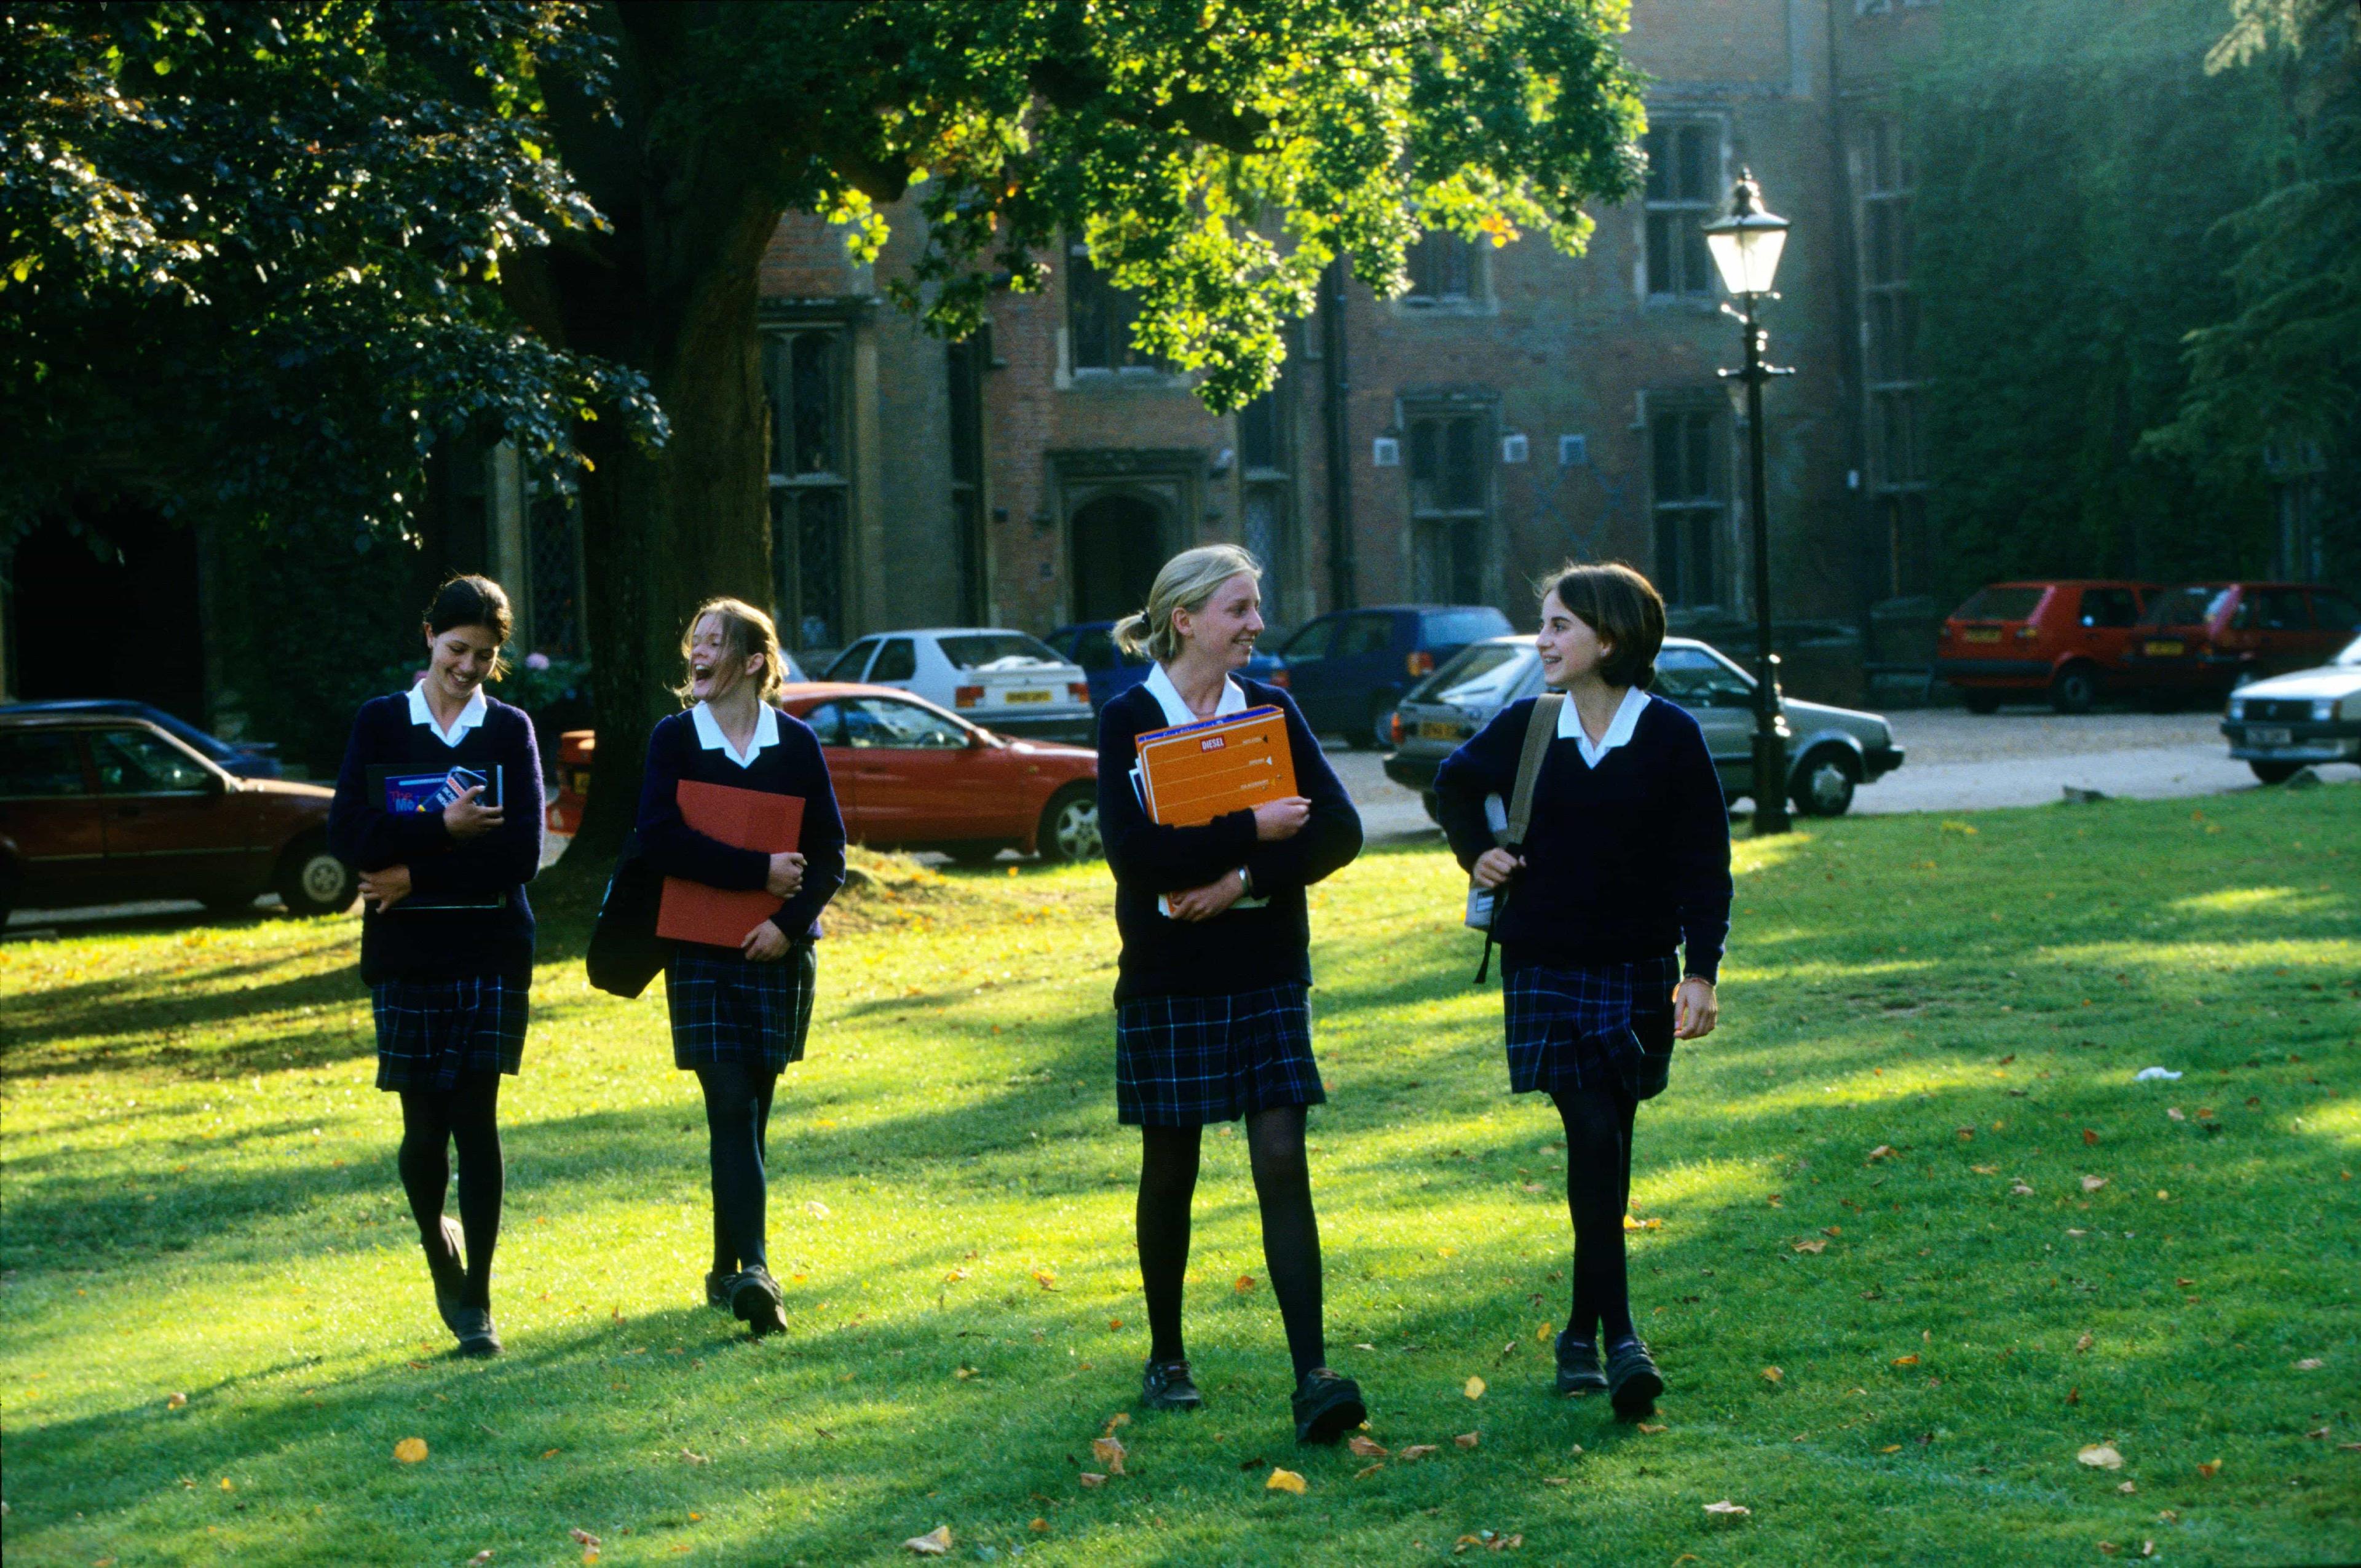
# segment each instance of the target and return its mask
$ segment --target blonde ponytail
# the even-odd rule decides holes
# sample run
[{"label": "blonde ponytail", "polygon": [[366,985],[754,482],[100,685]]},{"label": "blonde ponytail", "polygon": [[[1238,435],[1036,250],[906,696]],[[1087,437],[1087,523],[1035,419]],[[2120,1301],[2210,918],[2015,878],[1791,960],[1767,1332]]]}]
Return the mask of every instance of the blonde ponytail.
[{"label": "blonde ponytail", "polygon": [[1224,583],[1243,573],[1259,578],[1263,569],[1247,550],[1235,544],[1220,543],[1187,549],[1166,563],[1154,580],[1146,609],[1118,620],[1112,633],[1117,643],[1126,653],[1144,653],[1158,663],[1170,663],[1180,652],[1180,639],[1173,625],[1173,612],[1180,609],[1193,613],[1202,610]]}]

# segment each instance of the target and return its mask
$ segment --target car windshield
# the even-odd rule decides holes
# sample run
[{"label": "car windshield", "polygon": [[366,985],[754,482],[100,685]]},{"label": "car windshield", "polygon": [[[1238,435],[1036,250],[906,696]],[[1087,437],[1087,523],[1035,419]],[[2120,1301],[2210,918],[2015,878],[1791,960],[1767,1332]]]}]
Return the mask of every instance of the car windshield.
[{"label": "car windshield", "polygon": [[1480,642],[1463,649],[1410,691],[1406,701],[1458,703],[1482,700],[1513,685],[1528,661],[1537,656],[1530,643]]},{"label": "car windshield", "polygon": [[2206,624],[2211,621],[2224,607],[2234,590],[2226,587],[2196,586],[2173,589],[2159,596],[2152,604],[2141,624],[2163,627]]},{"label": "car windshield", "polygon": [[1060,664],[1067,662],[1048,645],[1027,634],[1009,630],[941,637],[938,644],[953,667],[965,671],[992,671]]},{"label": "car windshield", "polygon": [[1504,634],[1512,630],[1506,618],[1497,609],[1483,608],[1427,614],[1423,620],[1423,637],[1428,646],[1445,646],[1472,643],[1481,639]]},{"label": "car windshield", "polygon": [[1981,589],[1954,612],[1952,619],[1965,620],[2024,620],[2031,617],[2048,590],[2039,587],[1987,587]]},{"label": "car windshield", "polygon": [[2361,638],[2357,638],[2338,654],[2334,662],[2337,666],[2361,668]]}]

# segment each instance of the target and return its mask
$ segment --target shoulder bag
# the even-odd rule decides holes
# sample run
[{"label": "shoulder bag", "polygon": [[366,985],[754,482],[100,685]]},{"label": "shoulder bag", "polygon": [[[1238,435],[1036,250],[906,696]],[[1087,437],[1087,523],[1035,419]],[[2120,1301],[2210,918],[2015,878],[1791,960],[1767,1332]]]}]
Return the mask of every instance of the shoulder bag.
[{"label": "shoulder bag", "polygon": [[[1535,784],[1566,699],[1564,693],[1540,695],[1529,718],[1507,816],[1506,833],[1498,846],[1514,854],[1521,851],[1529,826]],[[1475,884],[1471,873],[1465,925],[1486,933],[1485,948],[1473,984],[1486,982],[1499,907],[1505,902],[1512,883],[1493,891]]]},{"label": "shoulder bag", "polygon": [[586,956],[586,973],[593,987],[629,999],[637,999],[668,962],[675,944],[655,935],[664,879],[642,854],[635,831],[627,838],[604,894]]}]

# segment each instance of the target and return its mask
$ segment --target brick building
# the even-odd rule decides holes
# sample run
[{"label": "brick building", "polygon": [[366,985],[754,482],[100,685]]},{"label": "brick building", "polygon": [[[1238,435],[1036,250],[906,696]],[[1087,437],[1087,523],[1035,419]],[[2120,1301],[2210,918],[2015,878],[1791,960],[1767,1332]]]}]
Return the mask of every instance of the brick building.
[{"label": "brick building", "polygon": [[[1235,415],[1208,415],[1187,384],[1129,349],[1127,306],[1077,252],[1056,259],[1046,293],[998,297],[988,333],[959,346],[928,340],[880,301],[873,270],[847,261],[838,236],[807,216],[783,223],[764,268],[765,364],[775,411],[773,490],[781,621],[807,652],[888,625],[983,620],[1037,630],[1136,608],[1158,563],[1190,543],[1238,540],[1268,562],[1273,621],[1290,626],[1336,606],[1409,600],[1491,602],[1529,624],[1531,579],[1565,556],[1628,558],[1651,572],[1684,624],[1717,635],[1752,614],[1742,426],[1716,373],[1741,347],[1697,227],[1719,212],[1741,165],[1795,226],[1768,320],[1774,358],[1801,371],[1769,389],[1765,418],[1774,603],[1782,620],[1868,625],[1872,606],[1921,590],[1927,564],[1909,350],[1908,172],[1879,94],[1897,56],[1927,41],[1935,14],[1906,0],[1638,0],[1627,49],[1649,76],[1651,177],[1644,199],[1601,211],[1587,255],[1567,258],[1536,239],[1498,247],[1430,236],[1411,256],[1409,291],[1390,300],[1332,279],[1273,391]],[[894,269],[915,241],[916,214],[904,212],[878,269]],[[1816,679],[1840,690],[1857,681],[1858,649]]]}]

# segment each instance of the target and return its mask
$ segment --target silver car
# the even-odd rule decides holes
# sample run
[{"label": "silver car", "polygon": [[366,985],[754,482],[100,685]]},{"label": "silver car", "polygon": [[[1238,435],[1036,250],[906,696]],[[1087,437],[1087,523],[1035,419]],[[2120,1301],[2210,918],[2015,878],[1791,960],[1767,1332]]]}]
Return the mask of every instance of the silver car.
[{"label": "silver car", "polygon": [[829,665],[823,680],[893,686],[906,690],[988,729],[1011,736],[1088,745],[1095,742],[1096,724],[1083,670],[1024,631],[1000,628],[939,628],[872,634],[851,644]]},{"label": "silver car", "polygon": [[2345,761],[2361,762],[2361,640],[2355,640],[2327,665],[2271,677],[2242,686],[2229,698],[2223,729],[2234,758],[2246,761],[2256,776],[2265,784],[2281,783],[2307,765]]},{"label": "silver car", "polygon": [[[1497,637],[1466,648],[1407,694],[1398,707],[1397,748],[1384,762],[1388,777],[1420,793],[1431,817],[1436,811],[1433,783],[1442,761],[1507,706],[1543,689],[1539,655],[1530,635]],[[1835,817],[1850,808],[1856,787],[1899,768],[1905,759],[1885,719],[1873,714],[1783,696],[1782,707],[1790,733],[1788,795],[1795,808],[1806,815]],[[1752,796],[1755,682],[1751,674],[1708,644],[1689,639],[1666,638],[1656,662],[1656,679],[1650,691],[1690,711],[1703,729],[1727,797]]]}]

